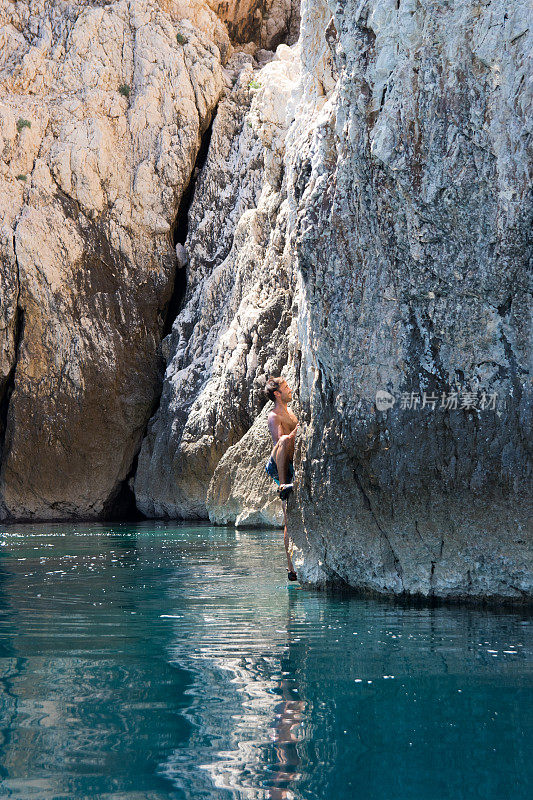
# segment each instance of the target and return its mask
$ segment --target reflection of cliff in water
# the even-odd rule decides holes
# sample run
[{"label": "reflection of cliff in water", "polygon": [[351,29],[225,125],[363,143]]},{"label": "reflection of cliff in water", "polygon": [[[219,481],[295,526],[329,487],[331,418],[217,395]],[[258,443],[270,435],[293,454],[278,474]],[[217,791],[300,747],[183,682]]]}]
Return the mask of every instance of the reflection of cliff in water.
[{"label": "reflection of cliff in water", "polygon": [[0,702],[2,730],[0,741],[0,797],[7,798],[107,797],[111,786],[121,799],[144,796],[154,800],[179,800],[165,782],[155,776],[154,754],[166,753],[188,737],[188,725],[179,714],[189,675],[153,654],[166,649],[163,628],[157,626],[165,573],[151,557],[153,550],[150,541],[138,542],[134,532],[126,533],[127,526],[118,526],[116,532],[97,523],[73,525],[63,523],[55,525],[13,525],[1,537],[0,612]]},{"label": "reflection of cliff in water", "polygon": [[64,526],[50,535],[0,534],[0,642],[0,692],[4,737],[0,742],[0,796],[22,798],[30,785],[40,800],[66,796],[162,800],[230,800],[315,800],[357,797],[456,800],[499,800],[512,790],[513,800],[525,800],[533,777],[527,737],[531,715],[531,620],[523,615],[459,608],[419,608],[304,591],[286,583],[283,546],[278,533],[215,528],[206,525],[174,526],[150,522],[115,530]]}]

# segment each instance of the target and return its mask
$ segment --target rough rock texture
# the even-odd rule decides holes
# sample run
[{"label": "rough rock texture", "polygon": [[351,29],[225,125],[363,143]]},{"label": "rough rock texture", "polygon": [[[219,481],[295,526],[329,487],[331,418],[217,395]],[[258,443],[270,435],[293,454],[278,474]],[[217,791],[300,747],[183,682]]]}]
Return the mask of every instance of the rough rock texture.
[{"label": "rough rock texture", "polygon": [[210,6],[225,23],[232,41],[240,44],[251,43],[256,47],[272,50],[280,43],[291,44],[295,43],[298,37],[300,17],[299,13],[300,5],[299,0],[239,0],[233,3],[226,0],[208,0]]},{"label": "rough rock texture", "polygon": [[[138,477],[140,507],[149,514],[205,514],[205,494],[213,521],[260,519],[272,487],[261,492],[248,450],[254,447],[262,469],[266,410],[251,428],[260,403],[257,391],[259,373],[275,372],[272,352],[287,358],[279,363],[296,390],[294,407],[301,420],[296,456],[296,495],[291,520],[295,564],[302,580],[311,584],[342,583],[368,591],[454,598],[504,598],[523,602],[533,597],[531,550],[531,386],[527,364],[530,323],[527,270],[531,258],[527,110],[531,100],[527,54],[532,50],[526,3],[367,0],[350,3],[303,2],[302,23],[292,89],[277,97],[276,112],[283,120],[282,178],[275,187],[277,214],[268,214],[268,243],[283,238],[282,256],[264,243],[249,260],[251,226],[262,206],[257,193],[246,194],[247,212],[233,216],[239,192],[230,181],[232,200],[212,216],[192,216],[190,242],[193,282],[187,307],[174,325],[162,405],[146,443]],[[277,316],[278,347],[270,353],[264,337],[252,370],[245,366],[250,328],[232,298],[243,282],[252,297],[268,274],[282,280],[284,313]],[[198,236],[224,244],[234,227],[236,234],[222,275],[215,246],[203,256]],[[201,180],[214,186],[223,167],[223,144],[217,139]],[[378,390],[387,390],[396,402],[387,410],[378,410],[375,401]],[[232,143],[246,136],[246,114],[229,134]],[[170,469],[163,452],[171,435]],[[267,84],[269,64],[255,78]],[[254,100],[259,113],[265,98],[259,92]],[[457,392],[457,408],[444,407]],[[222,326],[214,311],[223,306]]]},{"label": "rough rock texture", "polygon": [[[299,516],[294,525],[295,561],[301,578],[313,583],[337,581],[374,591],[460,597],[532,598],[533,586],[531,566],[531,387],[527,365],[531,307],[527,292],[527,267],[531,257],[526,108],[531,99],[526,56],[532,50],[525,3],[390,2],[329,5],[332,18],[325,30],[310,30],[309,4],[303,8],[303,30],[307,31],[308,70],[329,47],[336,83],[314,126],[295,126],[287,138],[290,200],[297,206],[295,251],[298,263],[298,334],[302,352],[299,394],[305,425],[298,443],[297,474]],[[436,394],[437,408],[402,408],[401,392]],[[388,390],[398,400],[390,410],[378,411],[373,401],[379,389]],[[458,410],[439,408],[442,396],[459,387]],[[481,393],[498,395],[496,410],[480,409]],[[477,409],[462,408],[466,388],[477,393]]]},{"label": "rough rock texture", "polygon": [[281,504],[276,491],[277,486],[270,476],[266,473],[265,466],[272,449],[272,443],[267,424],[267,419],[270,403],[259,415],[250,429],[238,442],[230,447],[221,458],[211,480],[206,501],[210,520],[217,524],[233,524],[237,527],[266,526],[283,527],[283,514]]},{"label": "rough rock texture", "polygon": [[[0,517],[5,518],[60,518],[106,514],[128,473],[160,391],[162,366],[158,354],[166,307],[171,296],[176,259],[170,235],[179,200],[188,182],[201,139],[225,84],[222,64],[232,49],[224,24],[205,3],[196,2],[197,17],[182,19],[178,8],[151,0],[93,3],[40,2],[14,3],[3,0],[0,4],[0,215],[2,346],[0,354],[1,431]],[[186,34],[186,43],[178,42],[177,33]]]},{"label": "rough rock texture", "polygon": [[[263,467],[269,448],[262,383],[268,373],[283,373],[293,386],[299,422],[291,528],[298,575],[309,584],[344,583],[370,592],[532,600],[530,309],[527,278],[531,260],[530,133],[532,35],[526,0],[362,0],[356,3],[303,0],[299,42],[291,48],[277,42],[294,40],[299,15],[290,0],[225,3],[214,0],[16,3],[0,0],[0,448],[0,517],[42,518],[103,515],[122,493],[151,414],[132,484],[138,508],[148,516],[201,517],[238,524],[280,523],[280,507]],[[193,184],[195,160],[219,100],[205,165]],[[186,239],[180,203],[195,185]],[[394,402],[384,411],[376,406],[376,392],[388,391]],[[161,346],[168,309],[181,308]],[[443,404],[455,389],[458,408]],[[494,394],[495,408],[479,406]]]},{"label": "rough rock texture", "polygon": [[250,56],[239,53],[228,67],[235,71],[235,84],[230,94],[220,103],[214,123],[208,158],[199,178],[189,216],[190,235],[185,243],[190,259],[187,271],[187,290],[183,307],[163,345],[168,362],[159,410],[151,421],[140,452],[134,486],[137,506],[146,516],[207,517],[206,496],[213,473],[225,451],[242,438],[265,403],[258,380],[267,372],[277,373],[288,359],[285,335],[290,319],[289,262],[285,247],[286,203],[282,203],[283,141],[287,126],[288,100],[297,68],[297,58],[287,46],[279,45],[276,57],[261,70],[261,85],[248,86],[254,77]]}]

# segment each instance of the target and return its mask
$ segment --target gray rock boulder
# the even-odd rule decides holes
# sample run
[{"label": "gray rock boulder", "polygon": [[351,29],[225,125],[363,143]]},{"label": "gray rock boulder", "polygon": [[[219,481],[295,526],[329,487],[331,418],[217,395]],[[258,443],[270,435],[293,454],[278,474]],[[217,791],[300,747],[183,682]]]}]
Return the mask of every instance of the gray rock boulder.
[{"label": "gray rock boulder", "polygon": [[240,440],[226,451],[220,460],[210,482],[206,502],[210,520],[215,524],[232,525],[236,527],[264,526],[283,527],[283,514],[275,483],[266,472],[265,466],[272,449],[272,442],[267,425],[267,417],[271,406],[270,402],[259,415],[250,429]]}]

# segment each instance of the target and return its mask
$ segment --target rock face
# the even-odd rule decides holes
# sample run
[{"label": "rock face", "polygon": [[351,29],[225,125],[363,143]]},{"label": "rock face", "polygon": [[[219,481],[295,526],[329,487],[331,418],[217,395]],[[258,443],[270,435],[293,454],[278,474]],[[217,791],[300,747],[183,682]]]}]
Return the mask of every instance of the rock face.
[{"label": "rock face", "polygon": [[[244,436],[265,403],[260,382],[266,372],[279,372],[288,357],[285,334],[291,318],[290,263],[285,247],[285,229],[288,211],[282,196],[284,137],[287,126],[288,100],[297,72],[297,57],[286,45],[280,45],[277,58],[261,69],[261,81],[253,82],[252,57],[239,53],[227,67],[235,72],[235,84],[230,94],[220,103],[214,123],[208,157],[199,179],[189,216],[190,234],[184,245],[190,257],[184,305],[163,345],[168,361],[159,409],[151,421],[140,452],[134,488],[138,508],[147,516],[207,517],[206,497],[213,474],[224,452]],[[227,510],[215,517],[228,519]]]},{"label": "rock face", "polygon": [[198,3],[198,18],[192,22],[150,0],[102,4],[58,2],[1,3],[0,202],[2,262],[2,336],[1,369],[2,415],[1,518],[31,519],[102,515],[110,507],[129,471],[160,389],[162,364],[157,354],[166,310],[171,294],[176,260],[170,234],[181,194],[188,182],[200,142],[224,86],[223,63],[232,48],[225,27],[208,6]]},{"label": "rock face", "polygon": [[0,0],[0,291],[1,334],[0,369],[0,519],[40,519],[103,516],[120,513],[132,499],[127,485],[146,425],[159,400],[164,364],[159,347],[167,316],[178,303],[181,283],[175,272],[183,266],[174,249],[178,210],[190,181],[202,138],[232,74],[223,69],[233,50],[231,42],[243,44],[250,62],[256,50],[297,35],[298,13],[289,0],[255,0],[242,5],[200,0],[138,0],[100,3],[53,0],[45,6],[36,0],[21,5]]},{"label": "rock face", "polygon": [[[276,213],[267,212],[260,241],[252,242],[265,194],[251,191],[252,166],[236,182],[218,177],[228,162],[238,171],[217,137],[201,178],[203,188],[193,203],[188,246],[192,261],[188,301],[168,341],[169,362],[161,406],[143,446],[135,487],[145,514],[206,515],[215,521],[267,520],[272,487],[262,482],[266,410],[251,424],[262,403],[257,391],[260,375],[282,371],[297,391],[295,409],[301,422],[296,455],[296,494],[290,521],[299,578],[310,584],[340,583],[368,591],[453,598],[503,598],[521,601],[532,599],[530,422],[531,392],[527,364],[530,323],[526,276],[531,253],[526,111],[528,98],[526,54],[532,49],[525,4],[427,3],[376,1],[354,4],[303,2],[297,65],[291,69],[292,88],[277,98],[282,179],[273,184]],[[257,338],[252,370],[249,315],[266,275],[277,276],[271,291],[283,300],[283,312],[274,316],[280,359],[276,365],[266,337]],[[246,130],[247,111],[225,136],[227,142],[246,142],[245,164],[271,158],[269,146],[256,152]],[[218,181],[230,187],[231,201],[218,210],[201,198]],[[249,111],[268,118],[268,93],[259,89]],[[256,76],[257,83],[273,86],[270,62]],[[254,298],[245,315],[236,312],[244,295]],[[250,449],[256,449],[258,470],[251,469]],[[389,407],[376,402],[377,392],[385,392]],[[171,459],[163,453],[170,437]]]},{"label": "rock face", "polygon": [[[458,598],[532,600],[531,527],[531,387],[528,362],[531,327],[527,277],[531,258],[528,132],[532,38],[526,2],[371,0],[349,3],[303,0],[298,43],[298,4],[285,0],[248,0],[244,4],[199,0],[14,4],[0,0],[0,215],[0,340],[0,517],[7,518],[102,516],[132,487],[138,509],[147,516],[208,517],[219,523],[280,525],[282,510],[264,466],[270,447],[262,388],[268,374],[283,374],[293,387],[300,427],[295,458],[296,488],[290,511],[295,566],[302,581],[315,585],[337,583],[372,592]],[[204,167],[195,166],[203,135],[208,150]],[[186,197],[195,189],[186,224]]]},{"label": "rock face", "polygon": [[299,0],[248,0],[233,2],[226,0],[209,0],[209,5],[225,23],[232,41],[241,44],[253,43],[255,47],[271,50],[275,49],[279,43],[284,43],[290,45],[296,42],[298,37],[300,17],[299,11],[300,5]]},{"label": "rock face", "polygon": [[227,450],[220,460],[210,482],[206,502],[210,520],[216,524],[233,524],[237,527],[262,526],[283,527],[283,516],[281,504],[276,492],[276,485],[266,472],[265,466],[272,449],[272,443],[267,425],[268,407],[265,407],[245,436]]},{"label": "rock face", "polygon": [[[531,463],[528,457],[532,404],[527,365],[530,321],[526,276],[531,251],[526,149],[527,55],[532,49],[525,4],[417,3],[404,1],[330,5],[331,22],[303,48],[317,60],[330,47],[336,84],[304,144],[292,149],[288,136],[290,202],[296,205],[295,250],[299,270],[296,291],[300,303],[297,327],[302,353],[299,393],[306,428],[298,444],[298,510],[293,530],[299,575],[311,583],[335,581],[374,591],[455,597],[504,597],[521,600],[532,597],[531,538]],[[376,391],[386,390],[397,400],[389,410],[376,409]],[[458,394],[457,410],[453,408],[452,391]],[[496,394],[494,411],[488,398]]]}]

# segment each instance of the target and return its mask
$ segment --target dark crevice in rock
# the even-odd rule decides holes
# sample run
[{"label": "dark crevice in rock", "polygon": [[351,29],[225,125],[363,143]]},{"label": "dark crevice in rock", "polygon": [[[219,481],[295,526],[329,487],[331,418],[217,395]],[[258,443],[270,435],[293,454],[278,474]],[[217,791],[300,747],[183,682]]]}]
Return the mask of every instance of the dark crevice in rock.
[{"label": "dark crevice in rock", "polygon": [[512,386],[515,405],[515,408],[519,407],[522,399],[522,387],[519,375],[527,375],[527,370],[519,366],[514,352],[510,342],[502,329],[500,333],[500,337],[509,366],[509,373]]},{"label": "dark crevice in rock", "polygon": [[[211,122],[203,135],[189,183],[182,196],[170,234],[173,247],[177,245],[184,245],[188,235],[188,220],[189,210],[193,199],[198,176],[207,159],[214,121],[216,116],[216,108]],[[177,263],[171,297],[164,311],[164,324],[162,334],[162,339],[171,332],[173,323],[181,309],[187,287],[187,275],[186,266],[181,266]]]},{"label": "dark crevice in rock", "polygon": [[296,165],[297,177],[293,185],[293,191],[296,202],[298,203],[302,197],[305,190],[310,180],[312,172],[312,165],[310,160],[302,159],[299,156]]},{"label": "dark crevice in rock", "polygon": [[24,327],[24,310],[17,305],[14,329],[15,355],[14,362],[4,384],[4,391],[0,401],[0,456],[3,460],[5,439],[6,433],[9,405],[14,386],[15,373],[18,360],[19,349]]},{"label": "dark crevice in rock", "polygon": [[283,43],[291,46],[297,42],[299,37],[300,31],[301,16],[300,9],[300,4],[291,3],[289,15],[285,32],[282,32],[280,41],[275,44],[271,45],[271,49],[274,51],[278,44]]},{"label": "dark crevice in rock", "polygon": [[[133,486],[133,481],[137,470],[139,454],[149,422],[158,410],[163,386],[163,379],[166,363],[161,355],[161,378],[153,405],[148,417],[139,447],[132,461],[128,474],[117,486],[112,495],[108,498],[100,515],[100,520],[111,520],[136,521],[148,518],[137,508]],[[170,239],[173,247],[184,245],[188,235],[188,217],[198,176],[207,159],[213,125],[216,115],[216,108],[211,121],[203,136],[189,183],[182,196],[170,233]],[[174,321],[181,309],[187,288],[187,274],[185,265],[181,266],[177,260],[173,286],[170,298],[162,313],[164,322],[161,337],[162,339],[171,332]]]},{"label": "dark crevice in rock", "polygon": [[271,50],[275,50],[278,45],[282,43],[293,45],[298,39],[300,28],[300,4],[291,2],[285,20],[285,25],[276,32],[273,36],[268,33],[265,24],[269,22],[268,4],[263,2],[256,5],[247,16],[233,20],[223,13],[219,15],[223,21],[233,44],[237,46],[253,42],[260,48],[267,47]]},{"label": "dark crevice in rock", "polygon": [[141,448],[149,423],[159,406],[163,385],[164,368],[160,375],[159,383],[153,403],[147,418],[138,448],[133,458],[128,472],[125,478],[116,486],[114,490],[104,503],[102,511],[99,515],[100,521],[140,521],[148,518],[137,507],[133,484],[138,464],[138,460]]},{"label": "dark crevice in rock", "polygon": [[78,223],[78,219],[81,213],[81,208],[78,201],[66,192],[64,190],[59,184],[52,173],[50,173],[56,187],[56,196],[62,207],[66,217],[71,219],[76,223]]},{"label": "dark crevice in rock", "polygon": [[100,520],[118,521],[140,521],[148,518],[136,507],[135,496],[132,487],[133,479],[135,475],[137,467],[139,450],[134,458],[127,476],[117,487],[114,493],[109,497],[104,506],[100,516]]},{"label": "dark crevice in rock", "polygon": [[354,479],[361,493],[364,506],[367,510],[371,511],[371,505],[368,497],[362,486],[362,484],[354,468],[353,470]]},{"label": "dark crevice in rock", "polygon": [[213,126],[216,116],[217,110],[215,109],[211,122],[203,135],[189,183],[181,199],[176,217],[171,231],[172,239],[174,246],[178,243],[184,244],[188,234],[188,215],[190,206],[192,202],[198,175],[206,162],[212,133]]},{"label": "dark crevice in rock", "polygon": [[[419,370],[419,377],[423,377],[426,384],[428,393],[445,391],[447,387],[446,374],[440,359],[440,346],[443,338],[435,334],[433,322],[428,314],[422,311],[417,312],[413,306],[409,304],[409,320],[412,333],[409,348],[411,363],[421,364],[427,348],[433,361],[433,370],[428,370],[420,365]],[[414,383],[411,388],[417,391],[419,387]]]},{"label": "dark crevice in rock", "polygon": [[19,268],[16,253],[14,236],[13,238],[13,249],[17,271],[17,281],[18,289],[16,301],[16,306],[14,326],[14,359],[13,364],[5,381],[2,395],[0,399],[0,458],[3,462],[9,407],[10,401],[14,387],[15,373],[18,362],[21,343],[23,337],[24,325],[24,310],[18,303],[20,295],[20,287]]},{"label": "dark crevice in rock", "polygon": [[497,307],[498,312],[501,317],[506,316],[510,311],[513,298],[512,293],[504,302]]}]

